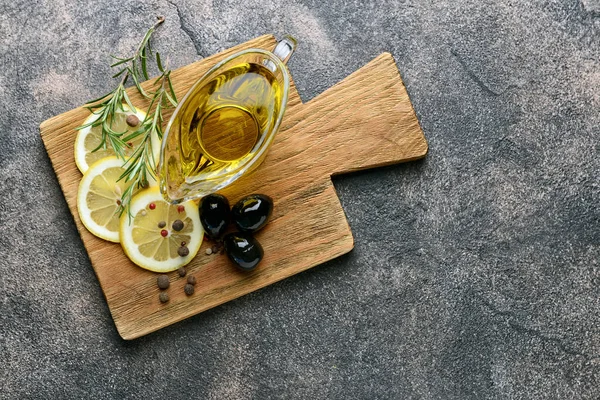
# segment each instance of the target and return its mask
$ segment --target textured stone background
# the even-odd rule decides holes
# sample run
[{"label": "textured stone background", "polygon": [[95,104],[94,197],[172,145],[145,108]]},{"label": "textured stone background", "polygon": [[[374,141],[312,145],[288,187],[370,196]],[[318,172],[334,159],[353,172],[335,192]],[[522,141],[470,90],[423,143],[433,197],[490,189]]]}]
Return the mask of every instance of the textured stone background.
[{"label": "textured stone background", "polygon": [[[171,398],[244,399],[284,398],[547,399],[596,399],[600,397],[600,150],[599,139],[600,79],[600,0],[320,1],[233,0],[216,2],[191,0],[49,1],[2,0],[0,7],[0,194],[0,399],[108,398],[123,399]],[[157,14],[168,18],[153,42],[177,67],[264,33],[296,35],[301,44],[289,67],[305,102],[386,50],[394,54],[431,148],[424,161],[336,178],[335,183],[355,236],[356,249],[349,255],[135,341],[123,342],[117,333],[41,141],[37,127],[45,119],[75,107],[111,89],[108,53],[128,54]]]}]

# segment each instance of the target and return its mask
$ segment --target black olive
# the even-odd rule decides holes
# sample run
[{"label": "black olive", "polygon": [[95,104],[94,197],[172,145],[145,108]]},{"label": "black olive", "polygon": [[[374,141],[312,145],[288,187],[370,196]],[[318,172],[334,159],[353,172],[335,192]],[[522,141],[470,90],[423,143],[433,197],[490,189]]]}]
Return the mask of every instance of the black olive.
[{"label": "black olive", "polygon": [[245,271],[250,271],[254,269],[262,259],[264,254],[263,249],[259,242],[249,233],[243,232],[236,232],[225,235],[223,243],[225,251],[230,259],[236,266]]},{"label": "black olive", "polygon": [[218,194],[210,194],[203,198],[200,204],[200,220],[205,230],[205,233],[211,238],[216,239],[223,235],[230,221],[230,206],[226,197]]},{"label": "black olive", "polygon": [[246,232],[256,232],[266,225],[273,211],[273,201],[269,196],[262,194],[253,194],[243,198],[234,205],[232,211],[233,220],[240,230]]}]

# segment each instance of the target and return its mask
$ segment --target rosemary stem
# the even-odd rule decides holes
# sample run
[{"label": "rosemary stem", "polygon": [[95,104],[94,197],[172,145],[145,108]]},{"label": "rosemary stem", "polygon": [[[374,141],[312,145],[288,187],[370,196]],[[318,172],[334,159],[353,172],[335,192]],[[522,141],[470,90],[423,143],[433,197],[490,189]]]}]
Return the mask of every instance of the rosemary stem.
[{"label": "rosemary stem", "polygon": [[[140,54],[142,50],[147,44],[150,37],[153,33],[165,20],[165,16],[158,16],[157,21],[147,32],[143,40],[139,44],[134,54]],[[120,82],[120,86],[124,87],[128,79],[130,74],[129,68],[124,74]]]}]

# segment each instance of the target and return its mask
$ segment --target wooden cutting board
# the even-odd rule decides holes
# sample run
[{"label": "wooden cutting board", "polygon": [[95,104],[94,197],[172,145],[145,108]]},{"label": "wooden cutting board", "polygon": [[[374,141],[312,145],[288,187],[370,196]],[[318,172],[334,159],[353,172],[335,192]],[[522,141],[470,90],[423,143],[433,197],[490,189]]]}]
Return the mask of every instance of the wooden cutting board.
[{"label": "wooden cutting board", "polygon": [[[164,305],[159,302],[156,274],[137,267],[126,258],[119,244],[110,243],[94,237],[82,225],[77,212],[76,195],[81,175],[74,162],[73,148],[76,135],[75,129],[90,113],[80,107],[47,120],[40,125],[41,136],[102,289],[118,331],[124,339],[136,338],[241,296],[349,252],[353,247],[352,235],[331,181],[332,175],[424,158],[427,151],[427,144],[392,56],[384,53],[310,102],[303,105],[293,83],[290,90],[288,106],[281,128],[264,163],[251,175],[243,178],[221,192],[228,197],[232,204],[245,195],[258,192],[271,196],[275,202],[272,220],[257,236],[265,251],[264,259],[253,273],[241,273],[233,267],[225,255],[205,255],[205,249],[213,244],[206,239],[197,257],[188,266],[188,273],[197,277],[196,293],[189,297],[184,294],[185,278],[180,278],[176,272],[170,273],[171,285],[168,291],[171,300]],[[276,43],[274,36],[266,35],[174,71],[172,78],[178,98],[182,98],[191,85],[213,65],[234,52],[248,48],[273,49]],[[145,110],[147,103],[133,90],[129,90],[133,104]]]}]

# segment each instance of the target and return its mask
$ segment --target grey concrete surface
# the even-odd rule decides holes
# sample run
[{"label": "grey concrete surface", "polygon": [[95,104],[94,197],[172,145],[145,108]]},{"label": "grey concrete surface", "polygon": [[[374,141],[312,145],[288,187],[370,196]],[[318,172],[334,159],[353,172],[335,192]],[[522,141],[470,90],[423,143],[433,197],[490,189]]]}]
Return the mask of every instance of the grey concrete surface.
[{"label": "grey concrete surface", "polygon": [[[96,398],[101,399],[308,399],[600,399],[600,143],[600,4],[599,0],[317,1],[233,0],[216,2],[183,0],[122,1],[2,0],[0,7],[0,227],[0,399]],[[395,56],[430,146],[429,156],[423,161],[340,177],[334,181],[355,237],[355,250],[346,256],[135,341],[125,342],[119,338],[39,136],[39,123],[112,89],[108,53],[128,54],[157,14],[167,16],[153,43],[177,67],[259,35],[292,33],[301,44],[289,65],[301,95],[307,101],[386,50]]]}]

